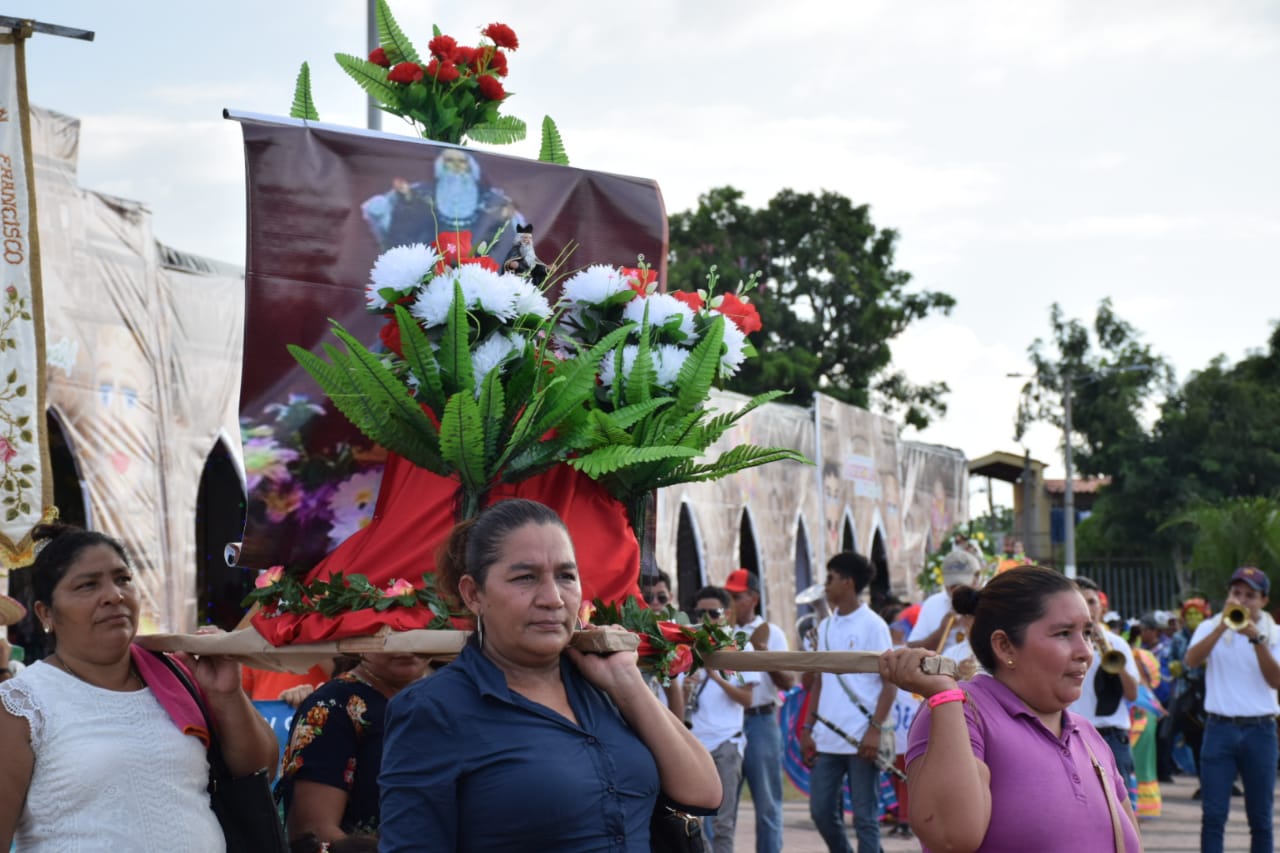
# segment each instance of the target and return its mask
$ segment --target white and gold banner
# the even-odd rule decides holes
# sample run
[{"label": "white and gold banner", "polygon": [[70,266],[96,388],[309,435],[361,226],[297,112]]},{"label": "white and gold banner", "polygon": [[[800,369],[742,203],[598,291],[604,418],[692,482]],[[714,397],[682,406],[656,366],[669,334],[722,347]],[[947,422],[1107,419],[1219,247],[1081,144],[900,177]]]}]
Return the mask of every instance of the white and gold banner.
[{"label": "white and gold banner", "polygon": [[[30,157],[30,135],[22,36],[12,33],[0,33],[0,568],[0,573],[29,564],[32,560],[31,529],[43,519],[54,516],[45,419],[44,392],[45,385],[43,323],[35,204]],[[0,588],[7,588],[7,577]]]}]

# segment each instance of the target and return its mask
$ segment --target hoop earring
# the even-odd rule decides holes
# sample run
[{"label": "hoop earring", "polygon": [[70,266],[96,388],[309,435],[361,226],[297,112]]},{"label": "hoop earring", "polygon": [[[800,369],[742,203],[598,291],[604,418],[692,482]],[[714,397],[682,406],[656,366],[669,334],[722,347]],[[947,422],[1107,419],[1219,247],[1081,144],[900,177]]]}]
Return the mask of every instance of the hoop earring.
[{"label": "hoop earring", "polygon": [[484,640],[483,622],[481,616],[477,614],[476,619],[476,631],[479,647],[483,648]]}]

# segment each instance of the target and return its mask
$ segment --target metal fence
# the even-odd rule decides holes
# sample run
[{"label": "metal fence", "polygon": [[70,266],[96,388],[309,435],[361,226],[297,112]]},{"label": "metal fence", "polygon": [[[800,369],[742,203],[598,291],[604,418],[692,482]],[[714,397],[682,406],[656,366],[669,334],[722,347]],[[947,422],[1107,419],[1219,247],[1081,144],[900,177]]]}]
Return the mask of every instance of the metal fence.
[{"label": "metal fence", "polygon": [[1110,559],[1079,563],[1077,568],[1078,574],[1093,579],[1107,595],[1109,608],[1126,618],[1139,617],[1145,612],[1158,609],[1171,610],[1177,607],[1180,591],[1177,574],[1172,566],[1155,564],[1150,561],[1127,559]]}]

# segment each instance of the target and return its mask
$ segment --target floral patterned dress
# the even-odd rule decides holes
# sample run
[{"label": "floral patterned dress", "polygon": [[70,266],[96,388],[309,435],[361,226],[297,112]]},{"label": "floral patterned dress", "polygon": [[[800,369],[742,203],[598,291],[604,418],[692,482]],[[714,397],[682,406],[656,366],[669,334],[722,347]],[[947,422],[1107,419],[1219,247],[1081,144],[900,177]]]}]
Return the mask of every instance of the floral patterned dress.
[{"label": "floral patterned dress", "polygon": [[380,691],[361,679],[355,670],[335,678],[320,687],[298,707],[292,722],[277,793],[287,815],[292,802],[294,782],[301,780],[328,785],[346,791],[348,800],[340,825],[346,833],[356,835],[376,835],[379,822],[377,779],[380,769],[387,700]]}]

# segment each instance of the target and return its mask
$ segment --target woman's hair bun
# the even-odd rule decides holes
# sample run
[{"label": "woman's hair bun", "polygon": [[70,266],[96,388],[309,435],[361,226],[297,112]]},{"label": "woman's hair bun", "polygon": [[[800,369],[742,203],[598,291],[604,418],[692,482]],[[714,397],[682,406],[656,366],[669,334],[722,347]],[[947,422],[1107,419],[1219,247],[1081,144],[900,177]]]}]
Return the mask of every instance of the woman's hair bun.
[{"label": "woman's hair bun", "polygon": [[969,586],[961,586],[956,588],[952,595],[952,608],[958,615],[973,615],[976,611],[980,599],[981,593],[979,589]]}]

